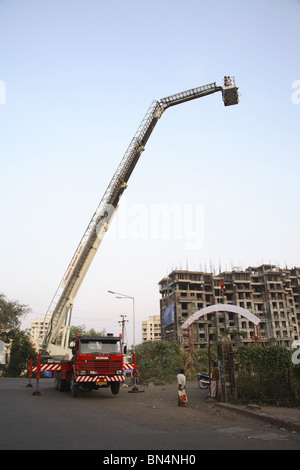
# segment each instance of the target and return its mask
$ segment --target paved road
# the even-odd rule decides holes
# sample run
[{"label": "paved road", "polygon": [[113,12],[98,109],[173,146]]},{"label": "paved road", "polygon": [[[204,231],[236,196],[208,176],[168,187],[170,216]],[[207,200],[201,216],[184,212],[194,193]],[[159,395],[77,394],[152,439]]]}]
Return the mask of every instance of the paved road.
[{"label": "paved road", "polygon": [[249,417],[219,408],[217,404],[211,404],[206,402],[207,391],[201,391],[195,382],[188,384],[188,392],[189,402],[186,408],[177,408],[176,385],[141,388],[145,392],[134,394],[128,393],[129,388],[122,388],[119,395],[115,396],[108,390],[100,390],[96,392],[82,392],[78,398],[72,398],[69,393],[59,393],[54,388],[53,379],[41,379],[39,389],[42,396],[32,396],[37,383],[33,381],[34,388],[26,388],[27,380],[0,378],[0,449],[65,450],[170,450],[251,449],[296,449],[300,450],[300,433],[290,432]]}]

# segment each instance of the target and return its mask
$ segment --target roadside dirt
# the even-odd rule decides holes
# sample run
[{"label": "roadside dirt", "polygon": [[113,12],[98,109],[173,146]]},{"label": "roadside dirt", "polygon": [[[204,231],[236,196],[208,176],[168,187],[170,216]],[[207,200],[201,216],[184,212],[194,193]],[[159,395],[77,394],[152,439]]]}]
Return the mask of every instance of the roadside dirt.
[{"label": "roadside dirt", "polygon": [[227,415],[227,411],[218,408],[217,402],[208,398],[209,390],[201,390],[198,386],[197,381],[188,382],[187,383],[187,393],[188,401],[185,407],[178,407],[177,388],[177,383],[158,386],[153,385],[145,386],[138,386],[139,392],[137,393],[131,393],[132,386],[122,387],[120,391],[119,397],[121,401],[126,400],[126,407],[134,412],[141,406],[145,409],[151,410],[155,413],[161,409],[168,410],[171,412],[184,408],[185,412],[189,411],[194,413],[196,411],[220,416],[223,415]]}]

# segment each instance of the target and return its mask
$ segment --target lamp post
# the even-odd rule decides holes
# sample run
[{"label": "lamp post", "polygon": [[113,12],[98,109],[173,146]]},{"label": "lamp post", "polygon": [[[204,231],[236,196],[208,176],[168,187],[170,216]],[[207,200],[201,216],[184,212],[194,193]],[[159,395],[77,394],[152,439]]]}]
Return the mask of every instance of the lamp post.
[{"label": "lamp post", "polygon": [[124,294],[123,294],[109,290],[108,293],[110,293],[116,295],[116,298],[121,299],[131,299],[133,302],[133,347],[135,352],[135,298],[131,296]]},{"label": "lamp post", "polygon": [[126,294],[119,293],[114,291],[108,290],[108,293],[116,295],[116,298],[121,299],[131,299],[133,303],[133,358],[134,368],[133,372],[134,384],[132,390],[130,391],[131,393],[135,392],[139,392],[139,390],[136,385],[136,379],[137,375],[136,366],[135,342],[135,298]]}]

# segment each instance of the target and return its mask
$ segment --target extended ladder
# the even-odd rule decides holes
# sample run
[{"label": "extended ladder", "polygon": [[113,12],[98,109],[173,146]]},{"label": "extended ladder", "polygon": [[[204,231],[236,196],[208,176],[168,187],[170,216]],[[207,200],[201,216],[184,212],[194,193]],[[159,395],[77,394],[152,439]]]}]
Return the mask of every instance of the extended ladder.
[{"label": "extended ladder", "polygon": [[127,183],[154,128],[165,110],[170,107],[179,104],[221,91],[224,99],[224,90],[214,82],[209,84],[163,98],[158,101],[153,101],[129,145],[100,202],[81,240],[45,315],[52,315],[43,342],[43,346],[49,354],[60,354],[68,352],[68,329],[64,331],[63,337],[60,346],[55,345],[60,331],[63,326],[70,326],[71,314],[74,300],[80,286],[102,240],[106,233],[118,207],[119,199],[127,187]]}]

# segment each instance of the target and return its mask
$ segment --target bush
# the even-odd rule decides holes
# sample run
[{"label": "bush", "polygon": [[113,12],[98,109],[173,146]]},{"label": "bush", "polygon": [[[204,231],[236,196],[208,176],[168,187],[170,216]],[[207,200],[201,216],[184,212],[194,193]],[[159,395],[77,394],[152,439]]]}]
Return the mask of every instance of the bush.
[{"label": "bush", "polygon": [[139,375],[144,383],[152,382],[157,385],[168,383],[172,383],[176,381],[176,377],[180,368],[184,368],[184,355],[181,349],[180,343],[177,342],[161,341],[149,342],[136,346],[136,358]]},{"label": "bush", "polygon": [[237,389],[237,395],[240,402],[248,403],[252,401],[261,403],[276,404],[283,406],[291,405],[298,406],[300,393],[300,383],[296,376],[291,358],[291,352],[285,348],[280,346],[262,347],[249,347],[243,346],[238,349],[236,356],[238,360]]},{"label": "bush", "polygon": [[[203,348],[196,352],[195,364],[196,372],[199,372],[208,373],[209,369],[209,355],[208,348]],[[216,361],[218,360],[217,349],[217,345],[215,344],[211,344],[210,347],[210,362]]]}]

